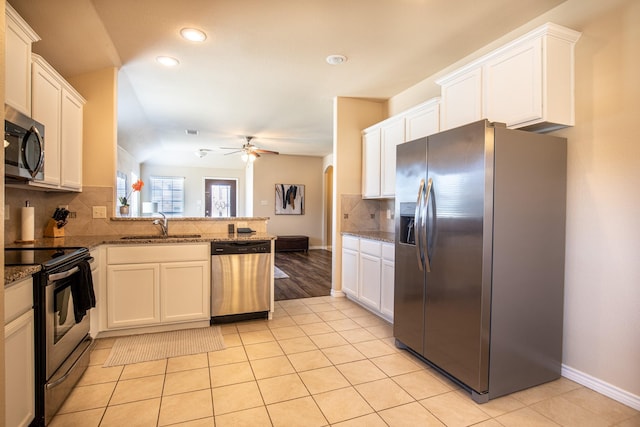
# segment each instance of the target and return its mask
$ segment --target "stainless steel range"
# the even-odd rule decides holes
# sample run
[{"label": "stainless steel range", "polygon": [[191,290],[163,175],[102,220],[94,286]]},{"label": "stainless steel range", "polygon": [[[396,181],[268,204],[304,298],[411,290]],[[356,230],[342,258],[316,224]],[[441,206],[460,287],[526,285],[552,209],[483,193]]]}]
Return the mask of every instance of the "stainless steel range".
[{"label": "stainless steel range", "polygon": [[37,426],[47,425],[60,407],[88,366],[92,340],[89,334],[89,309],[96,305],[89,263],[93,260],[90,256],[87,248],[72,247],[70,248],[5,248],[5,265],[41,265],[41,271],[34,276],[35,346],[36,417],[33,424]]}]

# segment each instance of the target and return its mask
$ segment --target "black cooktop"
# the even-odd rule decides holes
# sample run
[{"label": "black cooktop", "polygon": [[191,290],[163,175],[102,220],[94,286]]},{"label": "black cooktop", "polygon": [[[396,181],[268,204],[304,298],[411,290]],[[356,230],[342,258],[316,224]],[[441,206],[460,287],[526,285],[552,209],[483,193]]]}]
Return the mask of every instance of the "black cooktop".
[{"label": "black cooktop", "polygon": [[5,248],[4,252],[5,256],[5,266],[36,265],[40,265],[45,269],[55,267],[80,258],[88,256],[89,250],[84,247],[40,247],[38,248]]}]

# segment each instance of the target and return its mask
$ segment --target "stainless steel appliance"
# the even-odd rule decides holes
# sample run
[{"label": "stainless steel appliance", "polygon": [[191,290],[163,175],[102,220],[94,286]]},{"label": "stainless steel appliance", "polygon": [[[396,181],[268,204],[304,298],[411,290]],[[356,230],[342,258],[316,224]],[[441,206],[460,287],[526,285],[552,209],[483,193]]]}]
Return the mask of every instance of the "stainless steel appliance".
[{"label": "stainless steel appliance", "polygon": [[39,426],[48,424],[88,366],[92,339],[89,334],[90,320],[87,304],[83,305],[78,301],[86,298],[82,288],[92,290],[91,273],[88,263],[92,261],[87,248],[5,248],[5,265],[41,265],[41,271],[34,276],[35,346],[36,417],[33,424]]},{"label": "stainless steel appliance", "polygon": [[514,130],[484,120],[397,146],[396,199],[396,229],[394,333],[397,345],[409,349],[468,389],[475,401],[480,402],[558,378],[560,374],[562,349],[566,185],[566,139]]},{"label": "stainless steel appliance", "polygon": [[248,240],[246,241],[212,242],[211,247],[212,260],[211,265],[211,319],[212,323],[229,321],[244,318],[266,317],[270,309],[271,257],[271,241]]},{"label": "stainless steel appliance", "polygon": [[12,180],[26,181],[31,180],[42,180],[44,176],[44,125],[28,117],[9,106],[5,104],[5,133],[4,137],[5,155],[5,178]]}]

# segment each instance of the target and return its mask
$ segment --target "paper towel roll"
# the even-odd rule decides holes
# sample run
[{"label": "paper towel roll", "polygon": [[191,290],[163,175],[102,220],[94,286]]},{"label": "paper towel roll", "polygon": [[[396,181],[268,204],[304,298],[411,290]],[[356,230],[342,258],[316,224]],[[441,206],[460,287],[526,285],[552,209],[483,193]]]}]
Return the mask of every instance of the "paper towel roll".
[{"label": "paper towel roll", "polygon": [[[23,264],[34,264],[35,260],[35,252],[32,250],[22,250],[20,251],[21,261]],[[34,247],[33,243],[32,245],[26,245],[20,246],[25,248],[30,247]]]},{"label": "paper towel roll", "polygon": [[34,240],[34,230],[35,216],[34,207],[30,206],[26,207],[21,207],[21,221],[22,219],[21,228],[21,241],[30,241]]}]

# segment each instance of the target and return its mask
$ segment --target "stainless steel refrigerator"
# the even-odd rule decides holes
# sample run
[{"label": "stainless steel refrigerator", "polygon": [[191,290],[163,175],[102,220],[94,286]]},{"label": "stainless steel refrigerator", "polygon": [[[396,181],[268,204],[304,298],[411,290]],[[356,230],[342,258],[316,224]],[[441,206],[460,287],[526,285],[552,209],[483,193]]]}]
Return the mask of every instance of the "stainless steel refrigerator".
[{"label": "stainless steel refrigerator", "polygon": [[397,146],[394,333],[398,347],[408,348],[470,391],[473,400],[481,402],[555,379],[560,376],[562,348],[566,186],[566,139],[557,137],[515,130],[483,120]]}]

